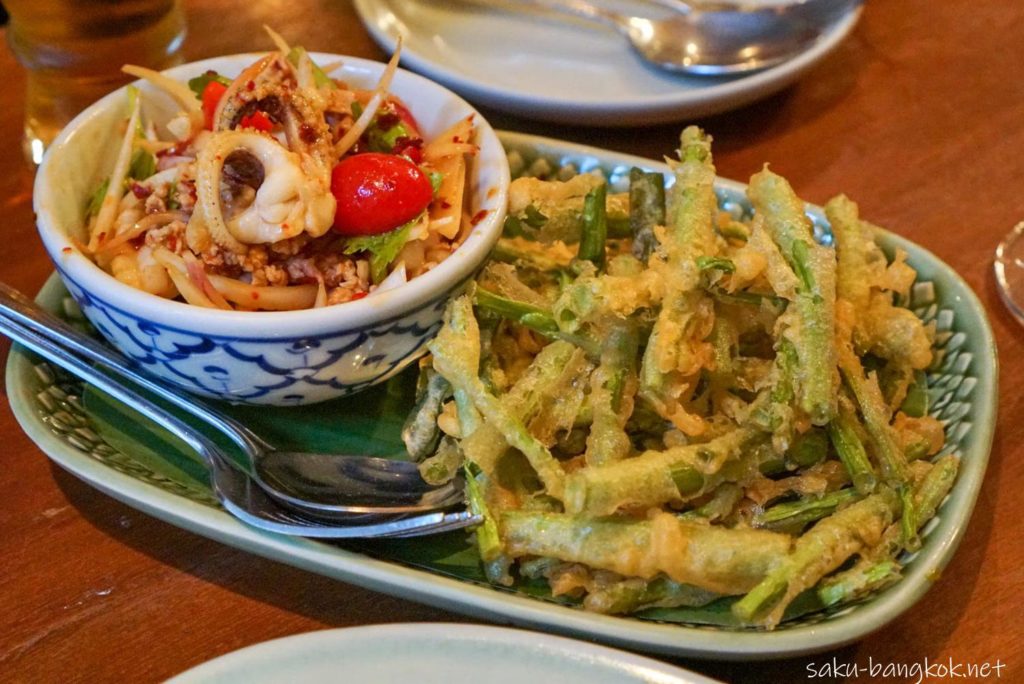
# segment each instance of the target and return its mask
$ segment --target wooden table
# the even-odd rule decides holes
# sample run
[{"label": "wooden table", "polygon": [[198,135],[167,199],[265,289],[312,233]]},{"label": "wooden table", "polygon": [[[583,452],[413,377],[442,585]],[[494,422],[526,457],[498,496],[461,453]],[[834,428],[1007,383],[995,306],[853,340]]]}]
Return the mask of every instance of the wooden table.
[{"label": "wooden table", "polygon": [[[997,335],[1002,366],[999,424],[987,477],[963,544],[936,586],[915,608],[858,644],[832,653],[780,662],[743,665],[681,660],[682,665],[728,681],[805,682],[809,664],[888,662],[1001,662],[1003,681],[1024,681],[1024,532],[1024,402],[1016,390],[1024,380],[1024,331],[1005,311],[994,288],[990,257],[998,240],[1024,213],[1024,5],[1015,2],[977,3],[967,0],[872,0],[852,37],[797,85],[759,104],[699,122],[716,137],[716,163],[722,177],[745,179],[766,161],[789,178],[807,201],[820,202],[842,190],[860,202],[863,215],[927,247],[961,273],[985,303]],[[0,437],[4,445],[0,489],[0,681],[156,681],[234,649],[276,637],[322,628],[409,621],[465,621],[459,615],[345,585],[249,555],[164,524],[106,497],[52,465],[21,431],[7,407],[0,411]],[[382,58],[348,3],[330,0],[303,3],[186,1],[190,27],[185,51],[188,60],[269,47],[259,28],[265,22],[306,48]],[[5,48],[0,51],[0,152],[0,195],[4,216],[0,249],[0,280],[35,293],[52,270],[32,226],[30,178],[18,148],[24,75]],[[530,131],[658,158],[676,146],[679,124],[645,129],[606,130],[545,125],[485,112],[498,127]]]}]

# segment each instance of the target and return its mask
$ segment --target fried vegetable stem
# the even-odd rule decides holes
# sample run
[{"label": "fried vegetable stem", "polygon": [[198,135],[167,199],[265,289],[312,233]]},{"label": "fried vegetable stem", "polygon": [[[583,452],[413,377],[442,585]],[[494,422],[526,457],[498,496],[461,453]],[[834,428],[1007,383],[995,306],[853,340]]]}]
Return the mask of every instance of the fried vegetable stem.
[{"label": "fried vegetable stem", "polygon": [[587,193],[584,201],[583,216],[583,227],[578,248],[577,259],[591,261],[600,269],[604,267],[606,256],[605,244],[607,239],[608,231],[606,207],[607,189],[606,184],[600,184]]},{"label": "fried vegetable stem", "polygon": [[595,515],[608,515],[624,507],[643,508],[689,499],[708,491],[721,482],[752,470],[756,472],[756,463],[749,468],[745,462],[737,473],[725,467],[745,453],[753,455],[755,450],[746,450],[759,436],[756,431],[745,428],[739,428],[706,443],[680,446],[661,451],[648,451],[638,456],[600,466],[592,466],[575,472],[567,477],[564,501],[567,512]]},{"label": "fried vegetable stem", "polygon": [[838,567],[852,555],[877,544],[899,509],[899,500],[895,493],[887,489],[850,505],[822,520],[796,540],[792,553],[768,573],[763,580],[732,607],[733,613],[748,623],[755,623],[770,627],[778,623],[786,607],[799,593],[815,585],[824,576]]},{"label": "fried vegetable stem", "polygon": [[838,406],[837,414],[828,427],[828,434],[839,458],[847,471],[855,488],[863,494],[870,494],[877,486],[877,477],[858,434],[857,425],[858,419],[850,406],[841,399]]},{"label": "fried vegetable stem", "polygon": [[774,529],[784,527],[788,529],[794,529],[828,516],[841,507],[862,498],[861,494],[856,490],[849,487],[819,496],[809,496],[797,501],[781,503],[768,508],[754,519],[756,525]]},{"label": "fried vegetable stem", "polygon": [[655,226],[664,225],[666,220],[665,180],[663,174],[656,172],[646,172],[638,168],[631,168],[629,176],[629,193],[630,209],[629,218],[633,239],[632,254],[646,264],[657,245],[657,239],[654,232]]},{"label": "fried vegetable stem", "polygon": [[500,516],[500,528],[508,550],[513,556],[532,555],[555,558],[617,573],[627,577],[651,579],[662,573],[677,582],[728,595],[743,593],[756,585],[787,556],[792,543],[789,535],[747,528],[732,529],[679,519],[667,513],[658,513],[648,520],[578,517],[564,514],[507,511]]},{"label": "fried vegetable stem", "polygon": [[[487,421],[498,429],[510,445],[520,450],[527,458],[546,488],[548,494],[558,499],[562,499],[564,484],[564,471],[548,449],[529,433],[525,426],[493,395],[487,391],[477,375],[477,368],[479,360],[479,330],[468,295],[463,295],[452,302],[446,311],[444,324],[438,335],[429,347],[434,356],[434,366],[450,382],[457,392],[462,392]],[[475,359],[477,363],[467,363],[467,359]]]},{"label": "fried vegetable stem", "polygon": [[565,333],[560,330],[552,312],[530,304],[513,300],[491,292],[481,287],[477,287],[474,296],[474,304],[481,309],[515,322],[552,339],[561,339],[572,343],[588,352],[588,354],[595,356],[599,353],[599,343],[584,334]]},{"label": "fried vegetable stem", "polygon": [[591,378],[591,394],[592,418],[591,429],[587,439],[586,462],[592,467],[620,460],[630,454],[631,445],[625,427],[633,408],[633,398],[637,385],[635,366],[639,340],[635,326],[629,319],[611,325],[602,346],[600,361]]},{"label": "fried vegetable stem", "polygon": [[815,425],[826,426],[835,413],[835,399],[838,380],[836,373],[835,324],[834,320],[836,263],[833,251],[817,244],[814,239],[812,224],[805,213],[803,202],[798,198],[787,181],[766,168],[752,177],[748,192],[756,213],[799,279],[795,304],[799,324],[784,333],[796,349],[800,365],[797,384],[798,404]]},{"label": "fried vegetable stem", "polygon": [[713,314],[699,305],[706,296],[700,286],[701,279],[697,259],[703,256],[715,256],[714,218],[718,208],[714,189],[715,171],[711,155],[711,139],[699,128],[692,126],[682,132],[678,163],[674,168],[676,183],[672,186],[667,229],[663,246],[667,290],[646,347],[640,373],[640,393],[666,418],[673,421],[684,432],[700,432],[702,425],[686,418],[680,403],[681,396],[690,385],[689,379],[701,369],[701,360],[695,349],[700,341],[694,334],[702,328],[702,319]]}]

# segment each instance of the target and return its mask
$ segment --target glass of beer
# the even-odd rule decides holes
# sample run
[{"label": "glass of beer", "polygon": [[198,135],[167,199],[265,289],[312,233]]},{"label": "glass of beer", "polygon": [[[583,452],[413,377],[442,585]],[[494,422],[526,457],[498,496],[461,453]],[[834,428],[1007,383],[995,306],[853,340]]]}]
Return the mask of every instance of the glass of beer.
[{"label": "glass of beer", "polygon": [[28,72],[23,146],[27,158],[34,164],[39,164],[46,147],[69,120],[99,97],[131,80],[119,70],[124,63],[131,63],[161,69],[181,62],[180,51],[185,32],[185,23],[179,0],[3,0],[11,19],[6,34],[12,52]]}]

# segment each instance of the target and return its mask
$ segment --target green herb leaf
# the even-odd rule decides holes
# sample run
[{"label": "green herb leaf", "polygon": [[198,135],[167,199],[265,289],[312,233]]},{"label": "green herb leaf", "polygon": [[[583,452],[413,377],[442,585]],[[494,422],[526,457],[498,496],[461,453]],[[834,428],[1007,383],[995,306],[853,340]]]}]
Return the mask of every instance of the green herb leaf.
[{"label": "green herb leaf", "polygon": [[103,200],[109,188],[109,178],[101,183],[91,196],[86,208],[86,220],[98,214],[102,206]]},{"label": "green herb leaf", "polygon": [[372,279],[374,284],[379,284],[387,274],[387,268],[396,258],[408,240],[409,234],[412,226],[420,220],[417,218],[391,231],[377,235],[361,236],[348,239],[345,246],[344,253],[350,255],[360,252],[368,252]]},{"label": "green herb leaf", "polygon": [[509,238],[521,236],[523,232],[521,221],[511,214],[507,214],[503,226],[503,236]]},{"label": "green herb leaf", "polygon": [[178,192],[178,185],[176,181],[170,188],[168,194],[168,198],[166,202],[166,206],[168,210],[177,210],[181,208]]},{"label": "green herb leaf", "polygon": [[136,149],[131,160],[128,172],[128,178],[136,180],[143,180],[155,174],[156,170],[156,159],[152,154],[142,149]]},{"label": "green herb leaf", "polygon": [[[310,58],[314,80],[315,85],[319,88],[326,87],[332,89],[338,88],[331,78]],[[296,68],[299,64],[302,55],[308,55],[307,51],[302,47],[294,46],[286,57]]]},{"label": "green herb leaf", "polygon": [[431,185],[433,194],[436,196],[437,192],[438,192],[444,177],[443,173],[436,171],[430,171],[428,174],[428,178]]},{"label": "green herb leaf", "polygon": [[523,220],[529,227],[538,229],[544,226],[549,218],[539,211],[534,205],[530,204],[525,208]]},{"label": "green herb leaf", "polygon": [[394,149],[395,145],[399,138],[405,137],[407,138],[411,137],[410,133],[404,124],[400,122],[387,129],[382,129],[377,123],[376,116],[374,120],[368,128],[365,134],[367,139],[368,147],[371,151],[376,152],[390,153]]},{"label": "green herb leaf", "polygon": [[201,99],[203,92],[209,83],[213,81],[220,83],[226,86],[230,85],[232,81],[212,70],[210,70],[192,79],[187,82],[188,87],[194,92],[197,98]]},{"label": "green herb leaf", "polygon": [[730,259],[719,257],[699,256],[696,261],[697,265],[700,270],[719,270],[725,273],[731,273],[735,272],[735,265]]}]

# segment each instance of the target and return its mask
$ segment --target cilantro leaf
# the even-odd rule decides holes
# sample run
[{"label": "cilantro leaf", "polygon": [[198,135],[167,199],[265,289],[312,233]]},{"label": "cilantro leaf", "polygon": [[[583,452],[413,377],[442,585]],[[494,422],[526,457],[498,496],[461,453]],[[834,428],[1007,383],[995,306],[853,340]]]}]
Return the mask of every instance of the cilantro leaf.
[{"label": "cilantro leaf", "polygon": [[696,261],[698,267],[701,271],[708,270],[719,270],[725,273],[731,273],[735,272],[735,264],[732,260],[721,257],[699,256]]},{"label": "cilantro leaf", "polygon": [[375,235],[361,236],[347,239],[344,252],[347,256],[360,252],[367,252],[369,256],[372,282],[378,285],[386,275],[388,266],[394,261],[408,240],[412,226],[420,219],[418,218],[388,232]]},{"label": "cilantro leaf", "polygon": [[444,179],[444,175],[438,171],[429,171],[428,176],[434,196],[436,196]]},{"label": "cilantro leaf", "polygon": [[109,187],[110,178],[106,178],[99,186],[90,197],[86,210],[86,220],[98,214],[102,206],[103,201]]},{"label": "cilantro leaf", "polygon": [[156,173],[156,159],[152,154],[142,149],[136,149],[131,160],[128,172],[128,177],[137,180],[143,180],[150,177]]},{"label": "cilantro leaf", "polygon": [[526,207],[523,220],[529,227],[538,229],[544,226],[548,222],[548,217],[542,213],[540,211],[537,207],[531,204]]},{"label": "cilantro leaf", "polygon": [[197,98],[201,99],[203,92],[208,84],[213,81],[221,83],[222,85],[229,86],[232,81],[212,70],[210,70],[200,75],[189,80],[187,84],[190,89],[194,92]]},{"label": "cilantro leaf", "polygon": [[399,122],[386,129],[381,128],[376,117],[373,122],[367,130],[365,134],[368,141],[368,148],[372,151],[389,153],[393,151],[398,140],[403,137],[407,138],[411,137],[410,132],[403,123]]},{"label": "cilantro leaf", "polygon": [[[315,85],[319,88],[326,87],[330,89],[334,89],[338,87],[331,78],[310,58],[310,62]],[[306,49],[295,45],[291,50],[287,56],[288,61],[297,67],[298,66],[302,55],[306,54]]]}]

